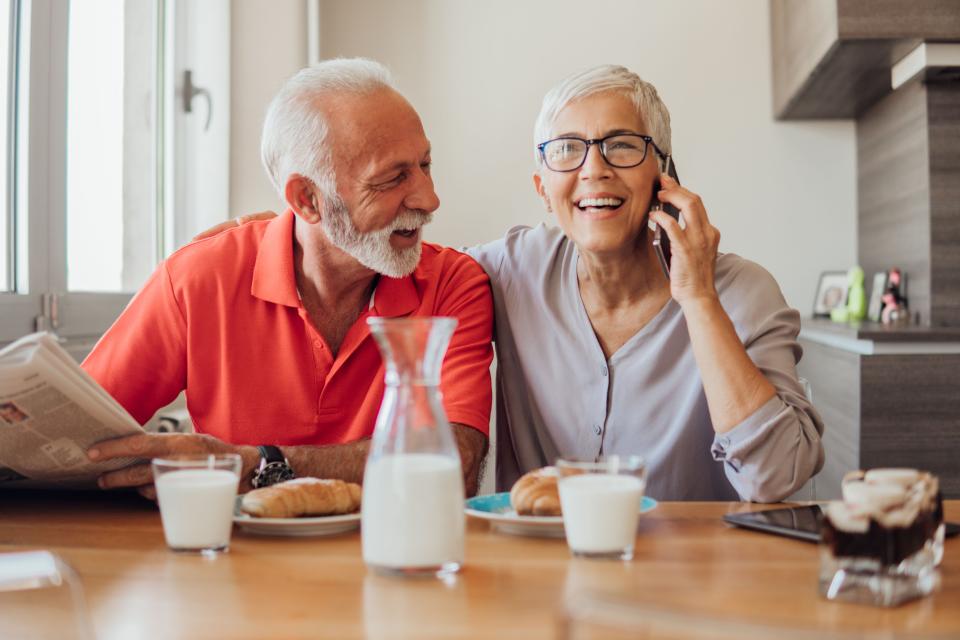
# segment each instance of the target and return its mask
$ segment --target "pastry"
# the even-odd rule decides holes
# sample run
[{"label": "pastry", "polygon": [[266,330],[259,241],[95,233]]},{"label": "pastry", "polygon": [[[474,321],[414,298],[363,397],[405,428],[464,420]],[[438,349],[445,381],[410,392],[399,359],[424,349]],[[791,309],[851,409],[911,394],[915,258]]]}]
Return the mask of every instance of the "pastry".
[{"label": "pastry", "polygon": [[242,497],[241,508],[247,514],[258,517],[289,518],[303,516],[339,515],[356,512],[360,508],[361,500],[361,489],[360,485],[339,480],[306,477],[291,480],[248,492]]},{"label": "pastry", "polygon": [[558,516],[562,515],[557,482],[559,475],[556,468],[551,466],[529,472],[520,478],[513,486],[510,493],[511,505],[519,515],[552,516]]}]

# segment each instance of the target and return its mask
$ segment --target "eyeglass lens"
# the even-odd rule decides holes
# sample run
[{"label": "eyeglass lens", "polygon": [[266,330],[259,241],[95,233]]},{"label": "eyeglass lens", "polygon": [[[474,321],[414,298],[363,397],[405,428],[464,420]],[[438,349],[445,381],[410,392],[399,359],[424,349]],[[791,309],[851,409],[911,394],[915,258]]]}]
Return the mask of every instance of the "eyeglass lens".
[{"label": "eyeglass lens", "polygon": [[[620,168],[627,168],[636,166],[642,163],[646,154],[647,141],[642,137],[637,135],[619,135],[606,138],[599,142],[601,152],[606,161],[612,166]],[[543,156],[548,168],[557,171],[569,171],[580,167],[583,163],[588,152],[589,146],[585,140],[570,138],[562,138],[550,141],[543,146]]]}]

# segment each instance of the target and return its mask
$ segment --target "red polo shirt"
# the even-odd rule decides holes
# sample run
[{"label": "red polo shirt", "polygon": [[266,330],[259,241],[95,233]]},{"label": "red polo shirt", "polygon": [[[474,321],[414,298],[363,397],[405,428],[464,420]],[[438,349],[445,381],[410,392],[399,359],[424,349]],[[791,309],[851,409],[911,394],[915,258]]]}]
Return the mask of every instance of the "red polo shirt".
[{"label": "red polo shirt", "polygon": [[246,224],[181,248],[161,265],[81,365],[142,424],[185,389],[188,407],[197,430],[235,444],[319,445],[349,442],[371,435],[384,391],[384,365],[366,322],[367,317],[452,316],[459,321],[443,363],[441,378],[443,402],[449,420],[488,433],[491,398],[489,367],[491,362],[492,300],[487,276],[473,259],[455,250],[424,243],[421,261],[412,275],[399,279],[380,277],[371,305],[350,328],[335,358],[309,319],[295,287],[293,252],[294,214],[289,211],[272,220]]}]

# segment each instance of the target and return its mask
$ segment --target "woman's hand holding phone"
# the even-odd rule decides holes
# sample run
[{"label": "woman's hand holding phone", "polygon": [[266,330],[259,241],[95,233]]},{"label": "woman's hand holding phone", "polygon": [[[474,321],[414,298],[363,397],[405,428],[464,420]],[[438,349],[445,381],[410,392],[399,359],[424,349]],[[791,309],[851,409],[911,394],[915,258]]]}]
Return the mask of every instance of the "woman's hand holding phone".
[{"label": "woman's hand holding phone", "polygon": [[660,177],[661,190],[653,195],[662,202],[669,203],[680,209],[686,227],[682,229],[679,222],[663,210],[650,211],[650,219],[660,225],[669,238],[671,251],[670,278],[671,295],[681,306],[690,301],[718,298],[714,280],[720,233],[710,222],[700,197],[683,187],[669,175],[663,173]]}]

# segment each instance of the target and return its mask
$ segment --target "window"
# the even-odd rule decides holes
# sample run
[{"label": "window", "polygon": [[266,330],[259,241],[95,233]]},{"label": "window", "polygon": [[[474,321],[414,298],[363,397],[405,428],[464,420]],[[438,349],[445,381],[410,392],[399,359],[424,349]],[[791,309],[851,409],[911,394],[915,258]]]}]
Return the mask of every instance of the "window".
[{"label": "window", "polygon": [[157,100],[162,91],[158,74],[158,13],[155,3],[138,0],[73,0],[70,5],[68,35],[66,176],[67,264],[67,291],[136,292],[157,263],[156,222],[159,215],[156,178],[158,142]]},{"label": "window", "polygon": [[[229,0],[0,0],[0,133],[5,151],[0,167],[0,344],[38,329],[50,329],[69,342],[90,344],[108,327],[162,259],[198,231],[226,218],[228,197],[225,179],[229,164]],[[187,110],[182,91],[187,68],[208,99]]]},{"label": "window", "polygon": [[15,21],[12,13],[14,6],[11,0],[0,0],[0,149],[5,150],[0,156],[0,294],[12,291],[13,256],[13,228],[12,209],[9,205],[11,194],[8,184],[8,174],[12,164],[10,160],[10,147],[11,93],[10,89],[14,78],[11,53],[15,45],[14,30]]}]

